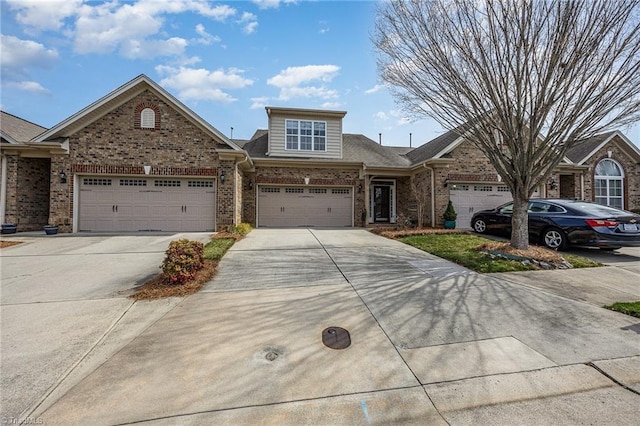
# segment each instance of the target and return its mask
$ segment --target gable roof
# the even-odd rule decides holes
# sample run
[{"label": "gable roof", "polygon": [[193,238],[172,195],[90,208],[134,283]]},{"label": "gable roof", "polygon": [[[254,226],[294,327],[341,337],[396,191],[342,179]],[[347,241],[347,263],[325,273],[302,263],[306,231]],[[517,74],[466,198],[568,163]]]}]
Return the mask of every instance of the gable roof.
[{"label": "gable roof", "polygon": [[613,131],[593,136],[575,144],[572,148],[568,150],[566,156],[573,162],[579,165],[583,164],[587,161],[597,152],[608,143],[617,136],[626,144],[632,154],[636,157],[636,161],[640,162],[640,150],[628,138],[618,131]]},{"label": "gable roof", "polygon": [[195,125],[222,143],[227,145],[234,150],[241,150],[236,144],[164,89],[143,73],[63,121],[37,137],[34,141],[39,142],[67,137],[103,116],[117,107],[132,99],[139,94],[146,90],[150,90],[169,104],[173,106]]},{"label": "gable roof", "polygon": [[14,144],[28,142],[40,134],[47,130],[46,128],[3,111],[1,111],[0,126],[0,132],[2,139],[9,143]]},{"label": "gable roof", "polygon": [[462,140],[463,129],[463,125],[447,132],[424,144],[407,153],[406,156],[413,164],[420,163],[436,157],[440,157],[445,154],[453,148],[455,143]]}]

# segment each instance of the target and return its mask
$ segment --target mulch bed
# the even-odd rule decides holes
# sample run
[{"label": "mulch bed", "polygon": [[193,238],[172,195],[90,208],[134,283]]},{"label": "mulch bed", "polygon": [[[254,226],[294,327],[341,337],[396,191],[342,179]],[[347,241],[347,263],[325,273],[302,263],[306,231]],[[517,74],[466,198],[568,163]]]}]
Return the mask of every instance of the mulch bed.
[{"label": "mulch bed", "polygon": [[[204,268],[197,272],[194,279],[184,284],[172,284],[160,273],[136,289],[136,291],[128,297],[138,300],[152,300],[173,297],[182,297],[191,295],[196,293],[208,282],[212,279],[216,272],[219,260],[208,260],[204,259]],[[241,234],[226,232],[219,232],[212,236],[211,239],[233,239],[237,242],[243,238]]]},{"label": "mulch bed", "polygon": [[472,232],[455,229],[431,228],[419,228],[421,229],[413,228],[402,229],[394,228],[371,228],[370,232],[387,238],[394,239],[412,236],[440,234],[472,234]]},{"label": "mulch bed", "polygon": [[184,284],[175,285],[169,282],[162,273],[156,276],[141,286],[129,297],[138,300],[151,300],[172,297],[182,297],[191,295],[196,293],[208,282],[212,279],[215,274],[217,266],[219,262],[216,260],[205,260],[203,268],[197,272],[195,278],[191,281]]},{"label": "mulch bed", "polygon": [[1,242],[0,240],[0,249],[3,248],[4,248],[17,245],[23,243],[19,241],[6,241],[2,240]]}]

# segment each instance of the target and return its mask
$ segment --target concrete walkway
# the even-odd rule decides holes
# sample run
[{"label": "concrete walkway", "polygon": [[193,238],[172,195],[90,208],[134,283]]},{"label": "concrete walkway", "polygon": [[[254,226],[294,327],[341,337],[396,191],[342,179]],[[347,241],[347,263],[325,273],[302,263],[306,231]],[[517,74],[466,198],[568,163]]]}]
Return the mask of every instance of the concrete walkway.
[{"label": "concrete walkway", "polygon": [[[48,424],[122,424],[138,422],[165,424],[556,424],[637,424],[640,380],[640,331],[637,319],[494,275],[480,275],[408,246],[359,230],[259,230],[234,246],[221,262],[217,276],[199,293],[161,311],[121,345],[67,385],[62,380],[61,390],[27,414]],[[322,331],[329,327],[343,327],[351,333],[351,346],[340,351],[322,345]]]}]

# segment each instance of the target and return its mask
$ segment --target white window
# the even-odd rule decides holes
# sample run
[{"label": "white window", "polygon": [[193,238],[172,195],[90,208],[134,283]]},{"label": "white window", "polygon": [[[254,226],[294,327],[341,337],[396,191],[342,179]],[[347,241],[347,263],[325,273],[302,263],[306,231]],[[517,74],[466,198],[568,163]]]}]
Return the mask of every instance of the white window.
[{"label": "white window", "polygon": [[144,108],[141,112],[141,117],[140,124],[141,128],[155,128],[155,112],[153,109],[149,108]]},{"label": "white window", "polygon": [[285,126],[286,138],[286,150],[312,151],[326,151],[326,122],[295,120],[286,120]]},{"label": "white window", "polygon": [[621,166],[613,160],[609,159],[604,159],[598,163],[595,169],[595,183],[594,187],[595,195],[595,202],[607,206],[620,209],[624,209],[623,198],[623,182],[624,174]]}]

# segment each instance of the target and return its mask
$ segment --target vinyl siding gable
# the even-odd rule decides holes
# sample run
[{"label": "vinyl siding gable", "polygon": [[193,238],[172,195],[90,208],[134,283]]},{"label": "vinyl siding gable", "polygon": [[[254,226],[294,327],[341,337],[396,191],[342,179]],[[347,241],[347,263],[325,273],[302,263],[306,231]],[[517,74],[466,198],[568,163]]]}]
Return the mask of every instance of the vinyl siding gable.
[{"label": "vinyl siding gable", "polygon": [[[268,155],[274,157],[290,157],[319,158],[342,159],[342,120],[331,117],[325,117],[321,116],[315,117],[307,115],[298,115],[294,113],[290,113],[285,115],[273,114],[269,117],[269,143]],[[322,122],[326,123],[326,151],[296,150],[286,149],[286,133],[285,126],[286,120],[296,120]]]}]

